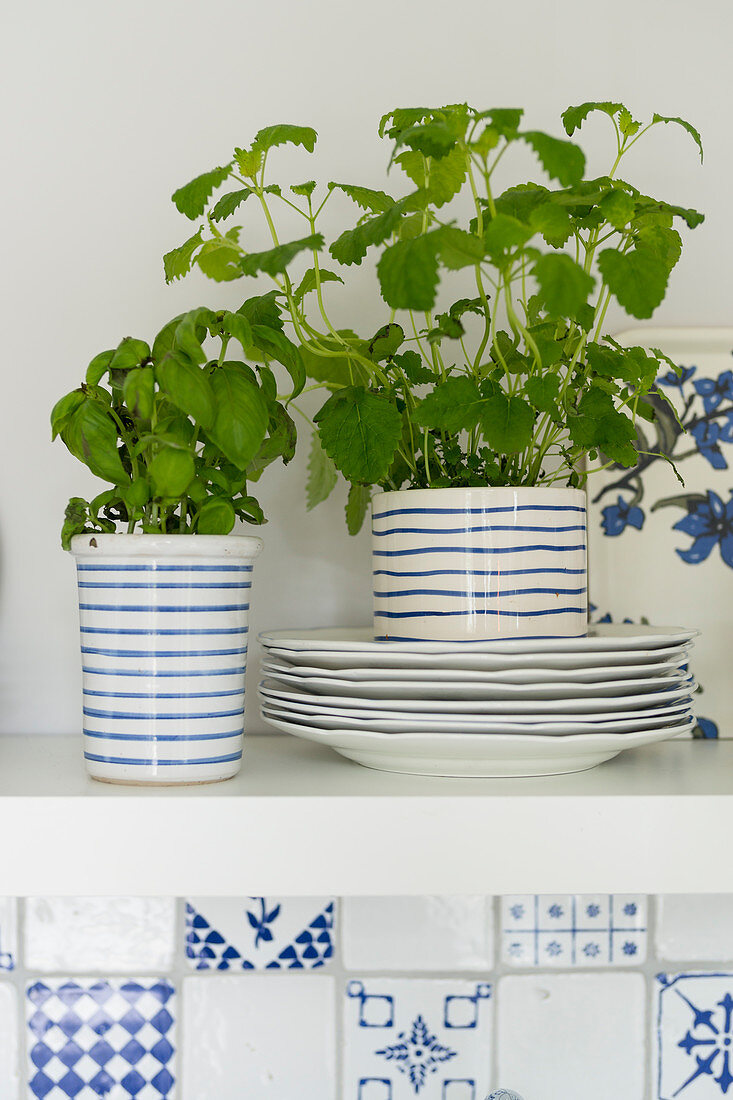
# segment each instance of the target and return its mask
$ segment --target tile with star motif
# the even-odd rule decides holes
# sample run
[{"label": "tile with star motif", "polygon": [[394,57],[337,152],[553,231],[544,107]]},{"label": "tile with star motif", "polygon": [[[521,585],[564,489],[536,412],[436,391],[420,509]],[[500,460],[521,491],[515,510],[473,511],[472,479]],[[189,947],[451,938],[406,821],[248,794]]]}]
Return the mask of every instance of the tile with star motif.
[{"label": "tile with star motif", "polygon": [[362,978],[347,982],[344,1009],[344,1063],[343,1100],[473,1100],[489,1092],[491,1072],[491,1047],[492,1021],[491,986],[484,982],[456,980]]},{"label": "tile with star motif", "polygon": [[166,979],[53,979],[32,982],[26,989],[28,1041],[28,1096],[37,1100],[93,1100],[99,1096],[133,1097],[137,1100],[173,1100],[175,1093],[175,989]]},{"label": "tile with star motif", "polygon": [[733,972],[685,972],[674,974],[659,974],[655,1020],[656,1066],[655,1099],[664,1100],[723,1100],[733,1085]]},{"label": "tile with star motif", "polygon": [[502,898],[501,949],[503,961],[510,966],[523,967],[582,968],[632,966],[643,962],[646,957],[647,928],[645,895],[507,895]]}]

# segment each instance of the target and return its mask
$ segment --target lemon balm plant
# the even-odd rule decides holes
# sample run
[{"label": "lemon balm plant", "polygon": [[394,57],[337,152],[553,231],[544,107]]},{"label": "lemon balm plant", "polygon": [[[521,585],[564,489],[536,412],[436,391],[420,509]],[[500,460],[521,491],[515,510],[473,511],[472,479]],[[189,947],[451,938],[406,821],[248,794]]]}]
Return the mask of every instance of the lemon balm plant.
[{"label": "lemon balm plant", "polygon": [[[287,142],[314,151],[317,133],[309,127],[278,125],[261,130],[247,148],[236,148],[230,161],[194,179],[172,196],[180,212],[201,223],[192,237],[164,257],[167,279],[181,277],[194,265],[221,282],[262,274],[275,282],[271,300],[285,318],[309,379],[328,393],[316,416],[308,491],[311,506],[328,495],[340,472],[350,485],[346,519],[352,532],[360,528],[373,486],[382,490],[374,516],[437,515],[436,528],[374,525],[375,540],[406,532],[446,542],[445,516],[466,510],[452,498],[390,501],[388,494],[403,491],[478,491],[582,489],[589,472],[615,463],[630,467],[638,461],[637,420],[654,420],[661,352],[622,347],[603,331],[612,299],[634,318],[649,318],[664,297],[671,272],[681,254],[680,224],[693,228],[703,220],[700,213],[645,194],[618,174],[624,157],[652,126],[669,123],[684,127],[703,154],[699,133],[685,120],[658,115],[642,126],[621,103],[603,102],[570,107],[562,116],[567,138],[523,128],[521,109],[477,110],[466,105],[392,110],[382,118],[378,132],[393,143],[389,165],[403,174],[399,194],[337,181],[320,190],[312,180],[287,187],[268,176],[272,151]],[[339,328],[330,318],[326,298],[373,249],[379,293],[385,308],[384,324],[374,334]],[[588,177],[584,152],[571,138],[594,112],[606,116],[611,140],[606,174]],[[514,148],[528,146],[536,156],[544,182],[522,180],[500,191],[495,185],[498,165],[505,176]],[[339,191],[363,211],[357,222],[327,243],[322,230],[324,208]],[[239,221],[254,207],[259,208],[273,247],[254,252]],[[303,218],[303,236],[283,242],[276,227],[278,205]],[[374,594],[395,601],[384,617],[414,615],[399,606],[396,591]],[[486,603],[484,623],[518,613]],[[432,606],[432,592],[425,617],[476,616]],[[522,507],[581,509],[580,503],[551,506],[537,500]],[[380,554],[418,553],[416,546],[379,550]],[[484,501],[472,509],[487,517],[491,507]],[[564,630],[577,631],[578,614]],[[564,602],[579,611],[580,598]]]},{"label": "lemon balm plant", "polygon": [[[244,687],[253,563],[262,546],[260,539],[231,533],[237,519],[260,525],[265,517],[249,486],[276,458],[288,463],[295,447],[295,426],[285,406],[304,384],[302,364],[281,332],[276,313],[269,319],[266,300],[246,301],[238,311],[195,309],[168,322],[152,343],[129,337],[92,359],[81,386],[60,399],[52,413],[52,431],[94,475],[112,484],[92,499],[72,498],[67,508],[61,543],[77,558],[83,680],[84,755],[90,775],[106,781],[139,784],[178,784],[215,781],[233,776],[240,767],[244,721]],[[282,402],[271,363],[280,361],[291,374]],[[236,355],[236,346],[257,360],[255,368]]]}]

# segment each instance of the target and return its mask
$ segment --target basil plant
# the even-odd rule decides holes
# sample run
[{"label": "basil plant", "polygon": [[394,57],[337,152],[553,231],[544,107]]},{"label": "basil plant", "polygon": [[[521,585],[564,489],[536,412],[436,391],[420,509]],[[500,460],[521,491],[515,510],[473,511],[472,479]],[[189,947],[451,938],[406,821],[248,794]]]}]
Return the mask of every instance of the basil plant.
[{"label": "basil plant", "polygon": [[[268,295],[246,301],[236,312],[197,308],[168,322],[150,344],[128,336],[114,349],[101,352],[90,362],[83,384],[57,401],[51,416],[53,438],[60,437],[70,452],[110,486],[90,501],[75,497],[68,503],[61,542],[67,550],[73,535],[86,532],[116,532],[228,534],[238,519],[258,525],[266,522],[261,507],[248,488],[276,458],[288,463],[294,454],[297,430],[286,406],[303,388],[305,377],[301,356],[285,335],[274,299]],[[281,363],[290,375],[289,394],[281,400],[271,362]],[[254,367],[233,354],[237,344]]]}]

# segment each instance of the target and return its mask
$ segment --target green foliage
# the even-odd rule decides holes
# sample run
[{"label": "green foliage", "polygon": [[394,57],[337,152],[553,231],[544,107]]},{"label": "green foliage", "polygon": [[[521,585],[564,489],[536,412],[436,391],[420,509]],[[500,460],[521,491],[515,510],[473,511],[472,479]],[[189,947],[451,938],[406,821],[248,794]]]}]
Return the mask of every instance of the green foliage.
[{"label": "green foliage", "polygon": [[[349,531],[361,527],[372,484],[386,489],[484,485],[583,485],[593,461],[634,465],[641,445],[636,420],[652,417],[662,353],[620,347],[603,329],[610,301],[634,318],[649,318],[662,300],[682,249],[681,225],[693,229],[704,220],[699,212],[645,194],[618,174],[625,154],[651,127],[668,123],[683,128],[703,155],[699,133],[686,120],[656,114],[644,125],[622,104],[609,101],[573,105],[562,114],[563,136],[522,128],[521,108],[476,109],[466,104],[400,108],[383,115],[378,133],[392,144],[389,164],[397,178],[395,193],[358,183],[265,181],[269,150],[287,142],[313,152],[317,134],[307,127],[277,125],[260,131],[248,148],[235,148],[229,167],[205,174],[177,193],[176,203],[191,217],[206,216],[206,226],[165,257],[166,278],[177,279],[196,264],[214,280],[266,275],[275,286],[219,321],[219,332],[237,340],[258,371],[235,373],[241,438],[220,423],[226,364],[202,386],[191,380],[206,372],[201,346],[210,321],[204,314],[177,320],[153,344],[154,373],[174,419],[194,408],[209,445],[216,443],[235,470],[252,470],[276,452],[286,462],[294,442],[287,412],[272,414],[277,389],[268,364],[279,363],[290,373],[293,401],[308,380],[328,398],[314,417],[316,426],[308,467],[307,504],[312,508],[332,491],[339,472],[350,485],[346,513]],[[375,335],[336,326],[330,317],[328,299],[374,249],[378,292],[386,305]],[[588,172],[584,150],[572,139],[591,117],[601,115],[610,141],[605,175]],[[494,167],[509,167],[515,146],[529,147],[536,162],[532,175],[494,194]],[[249,227],[225,229],[224,222],[245,204],[247,218],[258,205],[273,245],[265,252],[249,250]],[[325,241],[320,214],[335,193],[358,206],[358,220]],[[129,399],[142,415],[151,405],[145,347],[127,349],[141,377],[127,383]],[[67,434],[87,396],[78,390],[54,409],[54,430]],[[305,222],[301,239],[280,243],[275,207],[285,205]],[[107,351],[90,364],[86,382],[94,388],[111,365]],[[326,247],[334,265],[322,268],[319,253]],[[270,436],[253,450],[252,440],[265,429]],[[226,183],[224,195],[215,202],[213,191]]]},{"label": "green foliage", "polygon": [[[115,532],[119,523],[128,531],[175,533],[228,533],[238,517],[253,524],[266,522],[260,506],[247,490],[248,479],[257,480],[265,467],[278,458],[289,462],[295,447],[295,424],[277,398],[277,385],[268,367],[259,367],[261,378],[245,362],[224,358],[231,340],[236,338],[257,359],[297,360],[301,378],[305,377],[298,349],[284,336],[276,303],[267,295],[248,300],[237,313],[199,308],[170,320],[157,335],[151,348],[145,341],[125,337],[116,348],[96,355],[87,369],[86,382],[57,401],[51,413],[52,439],[59,435],[69,451],[97,476],[113,486],[88,502],[75,496],[68,504],[62,531],[62,544],[68,549],[72,536],[85,532]],[[209,355],[209,341],[218,342],[218,355]]]}]

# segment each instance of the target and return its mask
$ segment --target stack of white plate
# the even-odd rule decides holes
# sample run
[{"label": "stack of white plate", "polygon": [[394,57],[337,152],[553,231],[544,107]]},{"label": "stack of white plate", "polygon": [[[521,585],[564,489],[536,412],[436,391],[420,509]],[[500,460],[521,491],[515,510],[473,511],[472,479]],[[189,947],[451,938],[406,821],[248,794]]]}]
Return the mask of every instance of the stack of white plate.
[{"label": "stack of white plate", "polygon": [[259,635],[266,652],[260,691],[263,717],[279,730],[332,747],[344,756],[375,769],[426,775],[493,777],[543,775],[585,770],[613,757],[623,750],[690,733],[693,725],[692,694],[697,686],[685,670],[695,631],[669,627],[592,625],[584,638],[474,642],[375,642],[369,629],[333,628],[279,631]]}]

